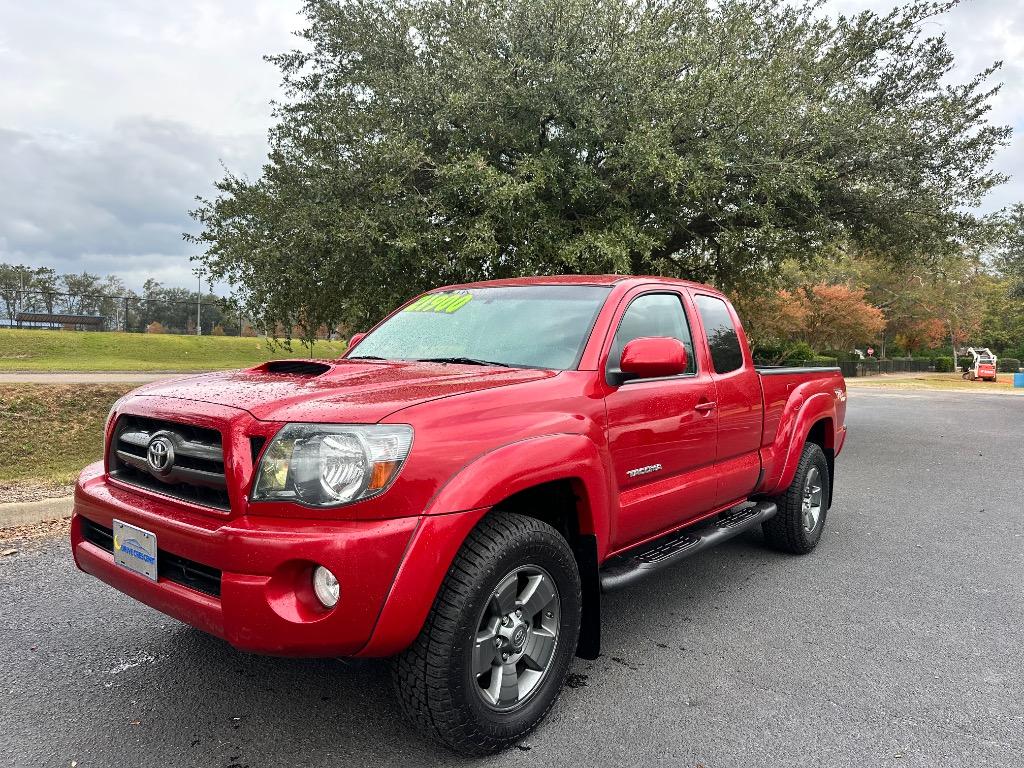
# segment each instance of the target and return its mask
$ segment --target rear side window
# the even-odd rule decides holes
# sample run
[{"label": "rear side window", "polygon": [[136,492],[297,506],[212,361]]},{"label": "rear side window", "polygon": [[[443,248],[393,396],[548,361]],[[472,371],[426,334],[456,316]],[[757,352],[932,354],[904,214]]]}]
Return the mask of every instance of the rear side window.
[{"label": "rear side window", "polygon": [[687,370],[683,375],[691,375],[697,372],[690,329],[679,296],[675,294],[659,294],[642,294],[630,303],[622,317],[614,338],[608,361],[609,370],[618,371],[624,346],[631,340],[643,337],[672,337],[683,343],[688,355]]},{"label": "rear side window", "polygon": [[742,352],[734,323],[724,301],[714,297],[698,294],[695,299],[706,334],[714,369],[717,373],[722,374],[741,368],[743,364]]}]

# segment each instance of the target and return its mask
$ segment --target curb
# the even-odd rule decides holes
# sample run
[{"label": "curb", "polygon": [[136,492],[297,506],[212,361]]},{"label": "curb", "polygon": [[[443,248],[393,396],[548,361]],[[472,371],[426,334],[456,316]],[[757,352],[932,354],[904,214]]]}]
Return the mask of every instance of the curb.
[{"label": "curb", "polygon": [[74,496],[60,497],[31,502],[13,502],[0,504],[0,529],[11,528],[19,526],[36,524],[70,517],[74,500]]}]

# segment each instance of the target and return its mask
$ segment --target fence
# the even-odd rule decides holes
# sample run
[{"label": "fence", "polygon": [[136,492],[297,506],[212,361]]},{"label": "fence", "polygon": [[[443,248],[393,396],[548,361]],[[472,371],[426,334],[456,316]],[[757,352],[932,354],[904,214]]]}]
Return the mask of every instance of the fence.
[{"label": "fence", "polygon": [[895,358],[882,360],[873,359],[842,361],[804,361],[796,363],[786,363],[792,365],[810,367],[839,367],[846,378],[864,377],[892,373],[915,372],[927,372],[935,370],[935,361],[930,359]]}]

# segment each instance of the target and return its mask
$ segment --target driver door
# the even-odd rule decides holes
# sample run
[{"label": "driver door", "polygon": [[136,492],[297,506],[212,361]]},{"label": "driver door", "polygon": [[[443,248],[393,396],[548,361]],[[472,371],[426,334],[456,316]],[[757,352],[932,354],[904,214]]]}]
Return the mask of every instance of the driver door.
[{"label": "driver door", "polygon": [[[656,290],[641,289],[625,299],[606,358],[606,380],[612,389],[606,396],[608,441],[621,508],[612,535],[613,547],[617,550],[681,525],[714,508],[716,492],[715,463],[717,431],[716,388],[703,346],[695,351],[691,329],[692,309],[686,294],[660,288]],[[618,365],[625,344],[639,337],[673,337],[684,343],[688,356],[688,370],[680,375],[620,382]]]}]

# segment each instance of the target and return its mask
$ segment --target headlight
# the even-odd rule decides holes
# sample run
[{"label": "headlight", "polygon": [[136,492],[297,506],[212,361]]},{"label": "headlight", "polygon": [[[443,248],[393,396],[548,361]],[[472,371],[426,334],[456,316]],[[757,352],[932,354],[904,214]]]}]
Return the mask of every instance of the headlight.
[{"label": "headlight", "polygon": [[318,507],[336,506],[371,497],[380,493],[393,481],[408,454],[414,430],[406,425],[330,425],[293,423],[285,426],[273,439],[262,456],[252,496],[252,501],[291,501]]}]

